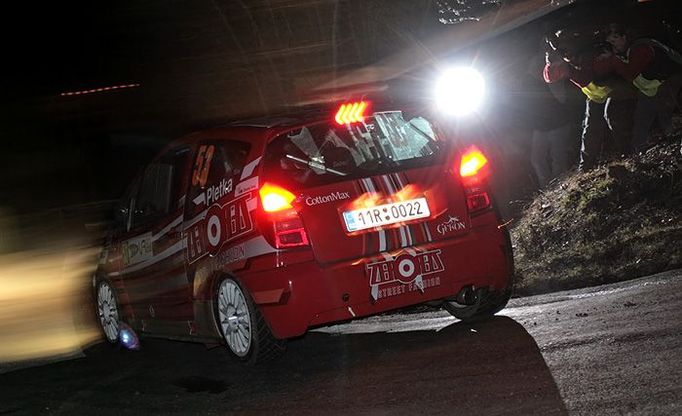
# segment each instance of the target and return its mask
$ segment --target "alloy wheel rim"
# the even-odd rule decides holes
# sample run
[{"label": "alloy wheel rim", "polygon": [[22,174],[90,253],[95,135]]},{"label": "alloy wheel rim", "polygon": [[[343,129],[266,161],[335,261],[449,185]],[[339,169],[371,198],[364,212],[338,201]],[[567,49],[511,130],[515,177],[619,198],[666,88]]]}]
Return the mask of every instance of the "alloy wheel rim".
[{"label": "alloy wheel rim", "polygon": [[242,291],[234,281],[227,279],[222,282],[219,289],[218,298],[218,311],[222,333],[225,340],[230,350],[240,357],[246,356],[250,350],[252,336],[250,315],[246,300]]},{"label": "alloy wheel rim", "polygon": [[99,286],[97,300],[98,310],[98,314],[103,331],[108,341],[113,343],[118,339],[119,325],[119,316],[117,303],[112,289],[110,285],[106,283],[101,283]]}]

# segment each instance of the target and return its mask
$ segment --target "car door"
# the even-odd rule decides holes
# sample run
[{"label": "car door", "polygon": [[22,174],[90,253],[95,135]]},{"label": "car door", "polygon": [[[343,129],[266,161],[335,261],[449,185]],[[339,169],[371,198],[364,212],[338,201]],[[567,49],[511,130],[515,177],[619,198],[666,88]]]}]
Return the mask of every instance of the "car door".
[{"label": "car door", "polygon": [[[251,145],[244,142],[227,140],[211,140],[199,143],[193,162],[191,178],[186,205],[185,226],[187,241],[186,258],[189,281],[199,297],[196,301],[199,308],[205,308],[207,302],[211,302],[213,295],[210,291],[210,279],[215,271],[228,265],[231,260],[228,256],[215,256],[221,251],[233,244],[253,234],[254,226],[245,203],[249,193],[238,187],[240,176]],[[197,325],[198,335],[211,333],[210,323],[204,322]],[[214,232],[208,238],[200,230],[208,227]]]},{"label": "car door", "polygon": [[184,259],[184,240],[182,232],[183,212],[190,156],[190,149],[186,147],[170,149],[158,158],[146,168],[139,180],[139,187],[136,194],[132,200],[129,230],[121,241],[121,276],[135,315],[135,322],[138,329],[144,332],[163,334],[187,333],[188,323],[194,318],[191,302],[191,289],[188,284]]}]

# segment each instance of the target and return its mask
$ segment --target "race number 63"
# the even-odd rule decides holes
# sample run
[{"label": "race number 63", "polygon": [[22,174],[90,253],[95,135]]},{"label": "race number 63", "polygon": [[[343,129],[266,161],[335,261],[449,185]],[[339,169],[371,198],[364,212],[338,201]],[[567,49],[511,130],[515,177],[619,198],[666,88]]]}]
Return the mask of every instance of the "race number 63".
[{"label": "race number 63", "polygon": [[203,187],[206,185],[209,170],[215,147],[212,145],[201,145],[199,148],[196,159],[192,176],[192,185]]}]

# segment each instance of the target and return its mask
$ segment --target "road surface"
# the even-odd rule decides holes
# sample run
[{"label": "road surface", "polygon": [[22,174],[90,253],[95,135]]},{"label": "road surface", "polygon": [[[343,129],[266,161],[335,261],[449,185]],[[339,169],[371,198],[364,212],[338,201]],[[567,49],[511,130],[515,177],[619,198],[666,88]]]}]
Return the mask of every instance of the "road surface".
[{"label": "road surface", "polygon": [[234,362],[220,349],[206,350],[205,346],[146,339],[140,352],[95,349],[88,357],[0,374],[0,414],[89,414],[106,415],[151,414],[268,414],[313,415],[359,414],[382,415],[447,414],[508,415],[623,414],[682,415],[682,271],[678,270],[618,284],[512,300],[510,306],[489,322],[471,325],[460,323],[441,311],[389,315],[321,329],[291,343],[284,359],[266,366],[246,367]]}]

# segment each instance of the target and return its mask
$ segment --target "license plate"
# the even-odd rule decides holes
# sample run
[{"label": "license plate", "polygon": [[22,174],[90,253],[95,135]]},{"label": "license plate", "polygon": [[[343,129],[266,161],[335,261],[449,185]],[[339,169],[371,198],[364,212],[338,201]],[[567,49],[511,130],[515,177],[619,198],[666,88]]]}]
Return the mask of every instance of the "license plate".
[{"label": "license plate", "polygon": [[426,218],[430,216],[430,212],[425,198],[414,199],[387,204],[379,205],[372,207],[342,212],[345,223],[348,232],[352,232],[415,220],[415,219]]}]

